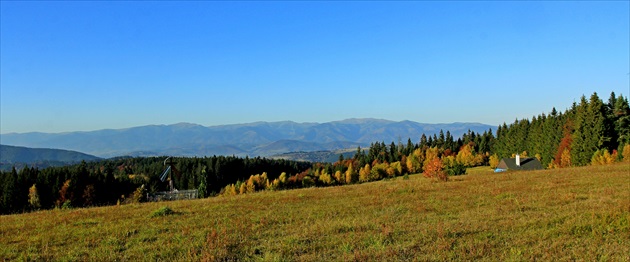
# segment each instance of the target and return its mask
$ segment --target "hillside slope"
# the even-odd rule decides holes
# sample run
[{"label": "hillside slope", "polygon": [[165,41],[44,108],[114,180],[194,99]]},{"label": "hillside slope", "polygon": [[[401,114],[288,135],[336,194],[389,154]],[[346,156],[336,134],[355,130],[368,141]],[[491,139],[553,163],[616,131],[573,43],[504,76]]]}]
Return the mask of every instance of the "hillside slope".
[{"label": "hillside slope", "polygon": [[9,169],[14,165],[18,166],[27,165],[41,168],[49,166],[55,166],[72,164],[84,161],[88,161],[99,160],[100,158],[90,155],[78,152],[66,150],[39,148],[34,148],[20,147],[4,145],[0,145],[0,170],[5,170]]},{"label": "hillside slope", "polygon": [[[595,260],[628,261],[630,252],[630,192],[627,185],[630,180],[630,163],[612,165],[496,174],[487,168],[478,168],[443,184],[414,174],[408,181],[401,178],[357,185],[270,192],[188,201],[152,203],[72,210],[55,210],[16,215],[0,216],[0,260],[119,260],[146,261],[165,260],[174,261],[220,260],[307,261],[410,261],[477,260],[500,261],[545,260]],[[155,212],[166,206],[173,210],[173,214]]]}]

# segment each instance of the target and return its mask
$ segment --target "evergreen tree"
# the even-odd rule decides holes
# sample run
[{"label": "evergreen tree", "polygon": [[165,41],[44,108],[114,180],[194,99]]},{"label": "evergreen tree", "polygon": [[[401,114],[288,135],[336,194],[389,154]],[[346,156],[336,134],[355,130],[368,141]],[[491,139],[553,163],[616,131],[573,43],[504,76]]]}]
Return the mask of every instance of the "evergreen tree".
[{"label": "evergreen tree", "polygon": [[1,213],[6,214],[17,212],[18,208],[17,197],[19,193],[17,184],[18,176],[16,169],[13,167],[10,173],[6,173],[4,177],[1,204],[2,202],[2,208]]},{"label": "evergreen tree", "polygon": [[589,137],[591,132],[589,125],[592,118],[587,115],[589,112],[588,107],[588,103],[585,96],[581,96],[580,102],[576,108],[575,113],[575,129],[572,135],[571,153],[571,159],[573,164],[580,165],[585,165],[591,159],[592,153],[597,148],[591,144],[586,144],[590,141]]},{"label": "evergreen tree", "polygon": [[445,138],[445,143],[444,148],[447,149],[452,150],[450,151],[455,152],[457,149],[458,148],[456,144],[455,143],[454,139],[450,132],[450,131],[447,130]]},{"label": "evergreen tree", "polygon": [[399,159],[399,154],[396,145],[392,141],[390,145],[389,148],[389,150],[387,162],[390,163],[392,163]]},{"label": "evergreen tree", "polygon": [[445,141],[445,135],[442,129],[440,129],[438,138],[437,139],[436,145],[439,149],[440,148],[444,149]]},{"label": "evergreen tree", "polygon": [[426,135],[423,133],[420,139],[419,146],[420,149],[423,149],[424,147],[428,147],[429,145],[428,139]]},{"label": "evergreen tree", "polygon": [[612,109],[614,132],[616,135],[616,147],[621,153],[623,146],[630,143],[630,107],[627,99],[620,95],[616,99],[613,110]]},{"label": "evergreen tree", "polygon": [[606,117],[606,113],[604,105],[597,95],[597,93],[593,93],[588,103],[583,95],[581,101],[578,107],[576,114],[575,132],[573,134],[573,139],[571,160],[574,165],[582,166],[589,164],[594,153],[601,148],[607,148],[610,144],[611,138],[609,121]]},{"label": "evergreen tree", "polygon": [[414,144],[412,142],[410,137],[407,142],[407,145],[403,154],[404,155],[408,155],[412,153],[415,148]]}]

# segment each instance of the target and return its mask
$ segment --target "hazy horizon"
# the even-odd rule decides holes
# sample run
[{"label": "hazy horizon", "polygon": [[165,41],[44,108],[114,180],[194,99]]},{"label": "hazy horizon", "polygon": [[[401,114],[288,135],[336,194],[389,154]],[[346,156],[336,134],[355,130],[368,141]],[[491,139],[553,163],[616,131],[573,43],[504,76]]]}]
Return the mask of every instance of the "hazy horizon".
[{"label": "hazy horizon", "polygon": [[[353,120],[369,120],[384,121],[399,122],[410,121],[415,122],[420,124],[437,125],[456,124],[460,123],[473,124],[477,124],[495,126],[495,125],[477,122],[442,122],[432,123],[422,122],[410,120],[393,120],[377,118],[349,118],[345,119],[335,120],[323,122],[301,122],[289,120],[271,121],[259,121],[239,123],[233,123],[213,125],[204,125],[197,123],[188,122],[166,123],[149,124],[145,125],[132,126],[116,128],[106,128],[90,130],[72,130],[56,132],[42,132],[38,131],[20,132],[16,132],[0,133],[1,135],[12,134],[39,133],[60,134],[64,133],[83,132],[89,132],[105,130],[118,130],[141,127],[150,126],[163,126],[186,125],[196,125],[204,127],[216,127],[229,126],[246,125],[260,123],[274,123],[291,122],[299,124],[321,124],[339,122],[345,122]],[[497,129],[492,128],[494,132]]]}]

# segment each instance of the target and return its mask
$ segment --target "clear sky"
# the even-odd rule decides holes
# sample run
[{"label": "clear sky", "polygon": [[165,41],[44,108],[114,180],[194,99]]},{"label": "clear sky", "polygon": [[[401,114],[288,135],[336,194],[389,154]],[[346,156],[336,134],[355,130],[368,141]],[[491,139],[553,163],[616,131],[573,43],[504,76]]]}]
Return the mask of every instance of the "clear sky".
[{"label": "clear sky", "polygon": [[351,118],[378,118],[432,123],[479,122],[494,125],[549,112],[554,106],[563,111],[583,95],[590,96],[594,91],[606,100],[611,91],[628,96],[630,88],[630,7],[628,1],[606,2],[527,1],[499,2],[438,1],[402,2],[215,2],[197,1],[185,2],[143,1],[23,2],[1,1],[0,85],[0,133],[84,131],[145,125],[190,122],[207,126],[262,121],[326,122]]}]

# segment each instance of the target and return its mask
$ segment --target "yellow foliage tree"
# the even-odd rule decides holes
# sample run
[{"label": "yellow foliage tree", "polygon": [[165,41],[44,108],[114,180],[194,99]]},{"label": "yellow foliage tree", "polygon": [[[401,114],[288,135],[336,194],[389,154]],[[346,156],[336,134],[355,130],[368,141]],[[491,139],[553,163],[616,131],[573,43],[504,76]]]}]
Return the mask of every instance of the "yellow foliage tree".
[{"label": "yellow foliage tree", "polygon": [[239,189],[239,194],[243,194],[247,193],[247,183],[241,183]]},{"label": "yellow foliage tree", "polygon": [[28,201],[30,206],[34,209],[38,209],[41,208],[39,195],[35,184],[33,184],[32,187],[29,188]]},{"label": "yellow foliage tree", "polygon": [[280,181],[279,179],[275,179],[268,185],[267,189],[270,190],[275,190],[280,189]]},{"label": "yellow foliage tree", "polygon": [[371,168],[369,164],[367,164],[362,168],[360,169],[359,174],[359,181],[362,182],[367,182],[369,181],[369,177],[371,172]]},{"label": "yellow foliage tree", "polygon": [[465,144],[467,145],[462,146],[459,151],[456,158],[457,162],[467,167],[471,167],[475,165],[475,157],[472,151],[472,146],[469,144]]},{"label": "yellow foliage tree", "polygon": [[288,179],[288,174],[287,176],[286,172],[282,172],[278,179],[278,182],[276,186],[275,184],[275,189],[280,189],[284,187],[287,183]]},{"label": "yellow foliage tree", "polygon": [[369,181],[377,181],[383,179],[386,175],[387,177],[387,170],[389,166],[389,164],[385,163],[381,163],[374,165],[371,169],[371,171],[369,175]]},{"label": "yellow foliage tree", "polygon": [[402,175],[403,171],[403,168],[401,162],[397,161],[397,162],[392,163],[391,162],[390,167],[394,169],[394,176],[398,176]]},{"label": "yellow foliage tree", "polygon": [[413,162],[413,158],[411,155],[406,158],[405,164],[408,172],[414,174],[412,173],[417,173],[416,171],[416,167]]},{"label": "yellow foliage tree", "polygon": [[340,184],[344,184],[345,182],[345,176],[341,171],[337,170],[334,175],[335,180]]},{"label": "yellow foliage tree", "polygon": [[261,174],[257,186],[259,190],[262,190],[266,188],[267,184],[269,184],[269,181],[268,176],[266,172],[263,172],[262,176]]},{"label": "yellow foliage tree", "polygon": [[389,165],[386,170],[387,176],[387,177],[392,178],[396,176],[396,169],[390,165]]},{"label": "yellow foliage tree", "polygon": [[419,173],[422,171],[422,164],[424,160],[424,155],[421,149],[415,149],[407,158],[405,164],[408,172],[412,174]]},{"label": "yellow foliage tree", "polygon": [[237,190],[234,184],[229,184],[231,185],[227,185],[224,190],[224,195],[233,196],[233,195],[237,195]]},{"label": "yellow foliage tree", "polygon": [[492,169],[495,169],[498,165],[500,161],[498,156],[495,154],[493,154],[493,155],[489,157],[489,164]]},{"label": "yellow foliage tree", "polygon": [[256,190],[256,180],[257,180],[254,176],[250,176],[250,179],[245,183],[244,183],[246,186],[245,193],[254,193]]},{"label": "yellow foliage tree", "polygon": [[358,175],[356,171],[354,169],[352,163],[350,163],[347,170],[346,171],[345,176],[346,180],[346,184],[350,184],[355,183],[358,181]]},{"label": "yellow foliage tree", "polygon": [[561,155],[560,164],[559,168],[569,167],[572,165],[571,162],[571,154],[569,149],[567,148],[565,148],[562,153]]},{"label": "yellow foliage tree", "polygon": [[439,149],[436,147],[432,147],[428,149],[427,149],[425,153],[425,156],[423,166],[423,168],[426,172],[426,167],[427,167],[429,163],[433,162],[435,158],[439,159]]},{"label": "yellow foliage tree", "polygon": [[322,172],[321,176],[320,174],[319,177],[319,181],[326,185],[330,185],[333,184],[333,180],[331,176],[326,172]]},{"label": "yellow foliage tree", "polygon": [[449,155],[451,156],[443,156],[441,160],[442,160],[442,163],[443,167],[452,167],[459,162],[455,156]]},{"label": "yellow foliage tree", "polygon": [[605,149],[600,149],[602,150],[597,150],[594,154],[591,160],[591,165],[605,165],[610,164],[615,162],[615,157],[614,157]]},{"label": "yellow foliage tree", "polygon": [[143,183],[142,185],[141,185],[141,186],[136,189],[133,193],[132,198],[133,203],[140,203],[145,201],[146,199],[146,190]]}]

